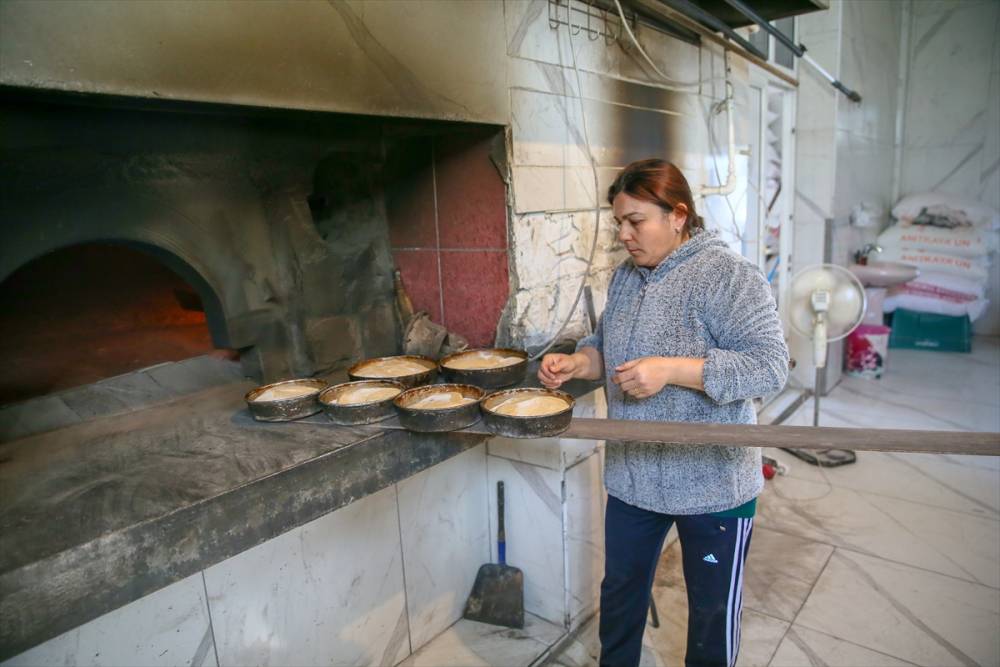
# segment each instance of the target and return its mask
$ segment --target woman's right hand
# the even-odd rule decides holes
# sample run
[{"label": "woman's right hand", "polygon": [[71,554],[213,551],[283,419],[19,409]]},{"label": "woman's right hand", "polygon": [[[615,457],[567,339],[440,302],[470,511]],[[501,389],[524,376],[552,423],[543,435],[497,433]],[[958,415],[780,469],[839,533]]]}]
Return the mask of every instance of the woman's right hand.
[{"label": "woman's right hand", "polygon": [[573,379],[581,364],[576,354],[571,355],[558,353],[544,355],[538,373],[538,378],[545,387],[555,389],[567,381]]}]

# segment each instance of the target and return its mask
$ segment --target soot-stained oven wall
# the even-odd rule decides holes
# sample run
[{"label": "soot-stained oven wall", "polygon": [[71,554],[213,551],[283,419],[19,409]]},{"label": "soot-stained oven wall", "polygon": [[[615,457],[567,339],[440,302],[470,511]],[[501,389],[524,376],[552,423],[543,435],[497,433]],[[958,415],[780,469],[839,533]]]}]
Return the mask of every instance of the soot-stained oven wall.
[{"label": "soot-stained oven wall", "polygon": [[215,347],[239,349],[246,374],[266,380],[328,371],[360,357],[394,353],[399,331],[393,303],[392,274],[382,181],[382,120],[375,118],[198,105],[166,105],[105,97],[29,96],[18,90],[2,90],[0,183],[0,281],[30,261],[61,248],[93,242],[126,244],[154,255],[199,291]]}]

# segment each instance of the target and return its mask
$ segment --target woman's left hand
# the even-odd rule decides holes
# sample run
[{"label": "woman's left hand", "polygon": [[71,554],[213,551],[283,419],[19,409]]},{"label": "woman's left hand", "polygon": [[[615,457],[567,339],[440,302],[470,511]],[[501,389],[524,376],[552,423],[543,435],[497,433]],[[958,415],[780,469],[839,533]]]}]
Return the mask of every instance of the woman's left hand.
[{"label": "woman's left hand", "polygon": [[612,380],[619,385],[623,392],[634,398],[646,398],[659,392],[670,380],[672,367],[670,358],[662,357],[645,357],[626,362],[616,367]]}]

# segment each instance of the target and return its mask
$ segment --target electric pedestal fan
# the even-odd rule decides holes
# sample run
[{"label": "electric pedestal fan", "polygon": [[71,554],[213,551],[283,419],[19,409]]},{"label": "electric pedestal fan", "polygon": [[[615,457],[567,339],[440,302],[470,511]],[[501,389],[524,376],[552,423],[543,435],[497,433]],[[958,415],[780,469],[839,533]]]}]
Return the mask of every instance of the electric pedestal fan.
[{"label": "electric pedestal fan", "polygon": [[[849,271],[843,267],[831,264],[809,265],[797,272],[791,280],[789,315],[791,326],[797,333],[812,340],[815,371],[813,394],[814,401],[813,426],[819,426],[820,385],[822,374],[826,366],[829,343],[843,339],[861,323],[866,307],[866,294],[860,281]],[[856,460],[854,452],[846,450],[809,450],[787,449],[790,453],[814,465],[832,466],[850,463]]]}]

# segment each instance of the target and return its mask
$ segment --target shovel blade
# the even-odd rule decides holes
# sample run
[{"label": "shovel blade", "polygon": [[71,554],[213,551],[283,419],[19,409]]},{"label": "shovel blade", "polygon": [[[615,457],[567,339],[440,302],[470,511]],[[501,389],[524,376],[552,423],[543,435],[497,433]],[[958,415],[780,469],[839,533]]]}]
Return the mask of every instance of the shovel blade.
[{"label": "shovel blade", "polygon": [[464,618],[485,623],[520,629],[524,627],[523,574],[521,570],[511,566],[495,564],[485,564],[480,567],[472,590],[465,606]]}]

